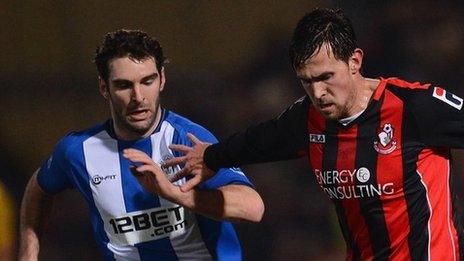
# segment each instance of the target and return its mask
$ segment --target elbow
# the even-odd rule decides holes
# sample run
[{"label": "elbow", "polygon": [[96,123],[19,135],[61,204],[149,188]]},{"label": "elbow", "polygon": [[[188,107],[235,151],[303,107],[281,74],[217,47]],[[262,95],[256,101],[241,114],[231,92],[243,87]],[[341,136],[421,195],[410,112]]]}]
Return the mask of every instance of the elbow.
[{"label": "elbow", "polygon": [[219,218],[221,220],[227,220],[235,222],[245,221],[252,222],[260,222],[263,217],[265,209],[263,201],[261,197],[255,189],[246,186],[240,185],[230,185],[222,188],[224,195],[223,200],[225,200],[223,204],[224,207]]},{"label": "elbow", "polygon": [[264,215],[265,207],[263,202],[261,200],[261,203],[254,216],[254,220],[253,218],[252,222],[256,222],[256,223],[261,221]]},{"label": "elbow", "polygon": [[258,195],[257,199],[256,199],[254,204],[252,204],[252,206],[249,211],[249,221],[258,223],[259,222],[261,221],[264,215],[265,209],[264,203],[260,196]]}]

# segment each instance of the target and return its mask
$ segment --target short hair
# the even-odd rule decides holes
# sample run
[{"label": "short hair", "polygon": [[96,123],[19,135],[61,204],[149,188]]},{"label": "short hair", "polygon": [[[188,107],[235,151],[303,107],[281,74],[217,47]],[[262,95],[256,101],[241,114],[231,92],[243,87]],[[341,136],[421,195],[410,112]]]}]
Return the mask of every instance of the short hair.
[{"label": "short hair", "polygon": [[293,35],[290,47],[289,54],[292,65],[294,69],[300,68],[304,63],[308,59],[326,43],[330,46],[336,59],[347,62],[357,47],[356,37],[351,22],[340,9],[317,9],[305,15],[298,23]]},{"label": "short hair", "polygon": [[106,83],[108,81],[109,73],[109,68],[108,63],[111,59],[116,58],[128,57],[139,60],[143,60],[152,57],[154,58],[159,73],[166,62],[166,59],[163,55],[163,51],[159,42],[155,39],[151,37],[145,32],[138,30],[130,30],[122,29],[116,31],[107,33],[104,38],[103,42],[97,47],[94,60],[99,74]]}]

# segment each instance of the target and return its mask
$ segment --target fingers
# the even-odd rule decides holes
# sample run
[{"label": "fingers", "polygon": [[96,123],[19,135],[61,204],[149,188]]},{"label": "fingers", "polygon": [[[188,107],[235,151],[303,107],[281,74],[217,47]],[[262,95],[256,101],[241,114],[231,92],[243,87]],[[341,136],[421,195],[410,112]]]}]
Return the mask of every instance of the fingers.
[{"label": "fingers", "polygon": [[187,134],[188,139],[193,143],[191,144],[195,145],[199,143],[202,143],[197,137],[190,133],[187,133]]},{"label": "fingers", "polygon": [[189,175],[190,174],[188,170],[185,168],[182,169],[170,177],[169,178],[170,182],[174,182],[179,180]]},{"label": "fingers", "polygon": [[129,153],[139,153],[147,155],[146,154],[145,152],[144,154],[144,152],[137,149],[131,148],[126,148],[128,149],[124,149],[123,152],[124,154]]},{"label": "fingers", "polygon": [[162,165],[163,168],[170,167],[178,165],[185,164],[187,161],[187,157],[185,156],[181,156],[183,157],[177,157],[166,160]]},{"label": "fingers", "polygon": [[[159,165],[154,162],[147,154],[139,150],[133,149],[125,149],[123,152],[123,156],[132,162],[137,163],[143,164],[139,166],[131,166],[130,169],[134,176],[138,178],[138,179],[143,178],[146,174],[148,179],[149,175],[153,175],[155,179],[160,181],[164,180],[168,181],[166,176],[164,172]],[[176,166],[182,164],[186,164],[186,166],[170,177],[169,176],[169,182],[174,182],[179,180],[185,177],[189,176],[192,170],[192,166],[185,163],[188,161],[186,156],[181,156],[183,157],[178,157],[169,159],[163,163],[163,167],[169,167]],[[185,184],[181,186],[181,190],[185,192],[189,191],[200,183],[202,179],[202,175],[194,175],[194,177],[189,180]],[[182,145],[172,145],[174,150],[185,151],[191,150],[192,148]],[[191,133],[189,139],[194,143],[201,142],[193,135]]]},{"label": "fingers", "polygon": [[201,176],[199,175],[195,175],[192,179],[188,180],[185,184],[183,184],[180,188],[182,192],[187,192],[189,191],[196,186],[201,182]]},{"label": "fingers", "polygon": [[149,173],[154,175],[158,175],[160,171],[163,172],[155,168],[151,165],[142,165],[138,167],[136,167],[136,171],[142,173],[144,173],[149,172]]},{"label": "fingers", "polygon": [[172,150],[180,152],[184,154],[187,154],[190,150],[191,152],[192,148],[188,146],[179,144],[172,144],[168,147]]},{"label": "fingers", "polygon": [[125,149],[123,156],[132,162],[137,163],[143,164],[139,166],[131,166],[129,167],[134,176],[139,179],[145,175],[143,174],[154,175],[158,179],[162,178],[166,179],[165,174],[162,170],[159,165],[154,162],[147,154],[141,151],[134,149]]},{"label": "fingers", "polygon": [[143,173],[142,173],[138,171],[137,172],[137,167],[135,166],[130,166],[129,168],[132,174],[138,178],[139,177],[143,176]]},{"label": "fingers", "polygon": [[144,164],[152,165],[156,165],[152,159],[145,153],[141,151],[134,149],[125,149],[123,152],[123,156],[129,160],[133,162],[136,162]]},{"label": "fingers", "polygon": [[168,182],[166,175],[161,169],[151,165],[144,165],[137,167],[136,170],[141,173],[145,173],[147,176],[151,176],[150,175],[155,178],[157,182],[159,182],[163,181]]}]

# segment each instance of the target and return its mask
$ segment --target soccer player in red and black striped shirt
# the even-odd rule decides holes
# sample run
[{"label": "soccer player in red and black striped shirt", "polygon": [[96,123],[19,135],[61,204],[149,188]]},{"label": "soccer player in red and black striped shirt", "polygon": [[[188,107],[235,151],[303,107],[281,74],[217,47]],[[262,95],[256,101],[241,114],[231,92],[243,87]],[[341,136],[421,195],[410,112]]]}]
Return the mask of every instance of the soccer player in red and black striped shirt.
[{"label": "soccer player in red and black striped shirt", "polygon": [[192,178],[182,189],[187,190],[213,174],[212,170],[230,166],[290,159],[306,156],[321,188],[334,203],[342,231],[347,244],[347,260],[460,260],[462,234],[455,214],[450,185],[450,148],[464,147],[464,128],[463,99],[439,87],[427,84],[411,83],[395,78],[383,79],[371,79],[363,77],[360,72],[364,52],[357,47],[354,33],[351,24],[340,11],[320,9],[307,14],[296,27],[290,51],[290,59],[307,95],[296,102],[276,118],[248,128],[245,132],[235,134],[224,141],[213,145],[203,143],[191,136],[194,146],[190,148],[178,145],[172,148],[185,153],[184,157],[172,160],[170,164],[185,163],[185,167],[177,176],[192,174]]}]

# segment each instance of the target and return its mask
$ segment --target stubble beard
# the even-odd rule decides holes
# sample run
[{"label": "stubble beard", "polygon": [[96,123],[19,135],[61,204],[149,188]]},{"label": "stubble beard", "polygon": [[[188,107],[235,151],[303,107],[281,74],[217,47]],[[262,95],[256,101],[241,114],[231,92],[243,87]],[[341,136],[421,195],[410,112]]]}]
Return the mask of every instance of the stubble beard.
[{"label": "stubble beard", "polygon": [[346,118],[350,117],[350,110],[355,106],[356,102],[356,91],[351,91],[348,96],[346,104],[344,105],[335,104],[335,110],[331,113],[330,114],[326,114],[319,108],[318,108],[320,113],[322,114],[325,119],[330,120],[335,120],[337,121]]},{"label": "stubble beard", "polygon": [[115,113],[115,124],[122,130],[126,133],[131,135],[138,136],[142,137],[146,135],[149,130],[155,126],[152,125],[155,125],[159,110],[158,111],[160,103],[158,98],[155,102],[155,110],[152,112],[150,117],[142,124],[135,122],[131,122],[127,117],[127,116],[122,113],[122,108],[119,108]]}]

